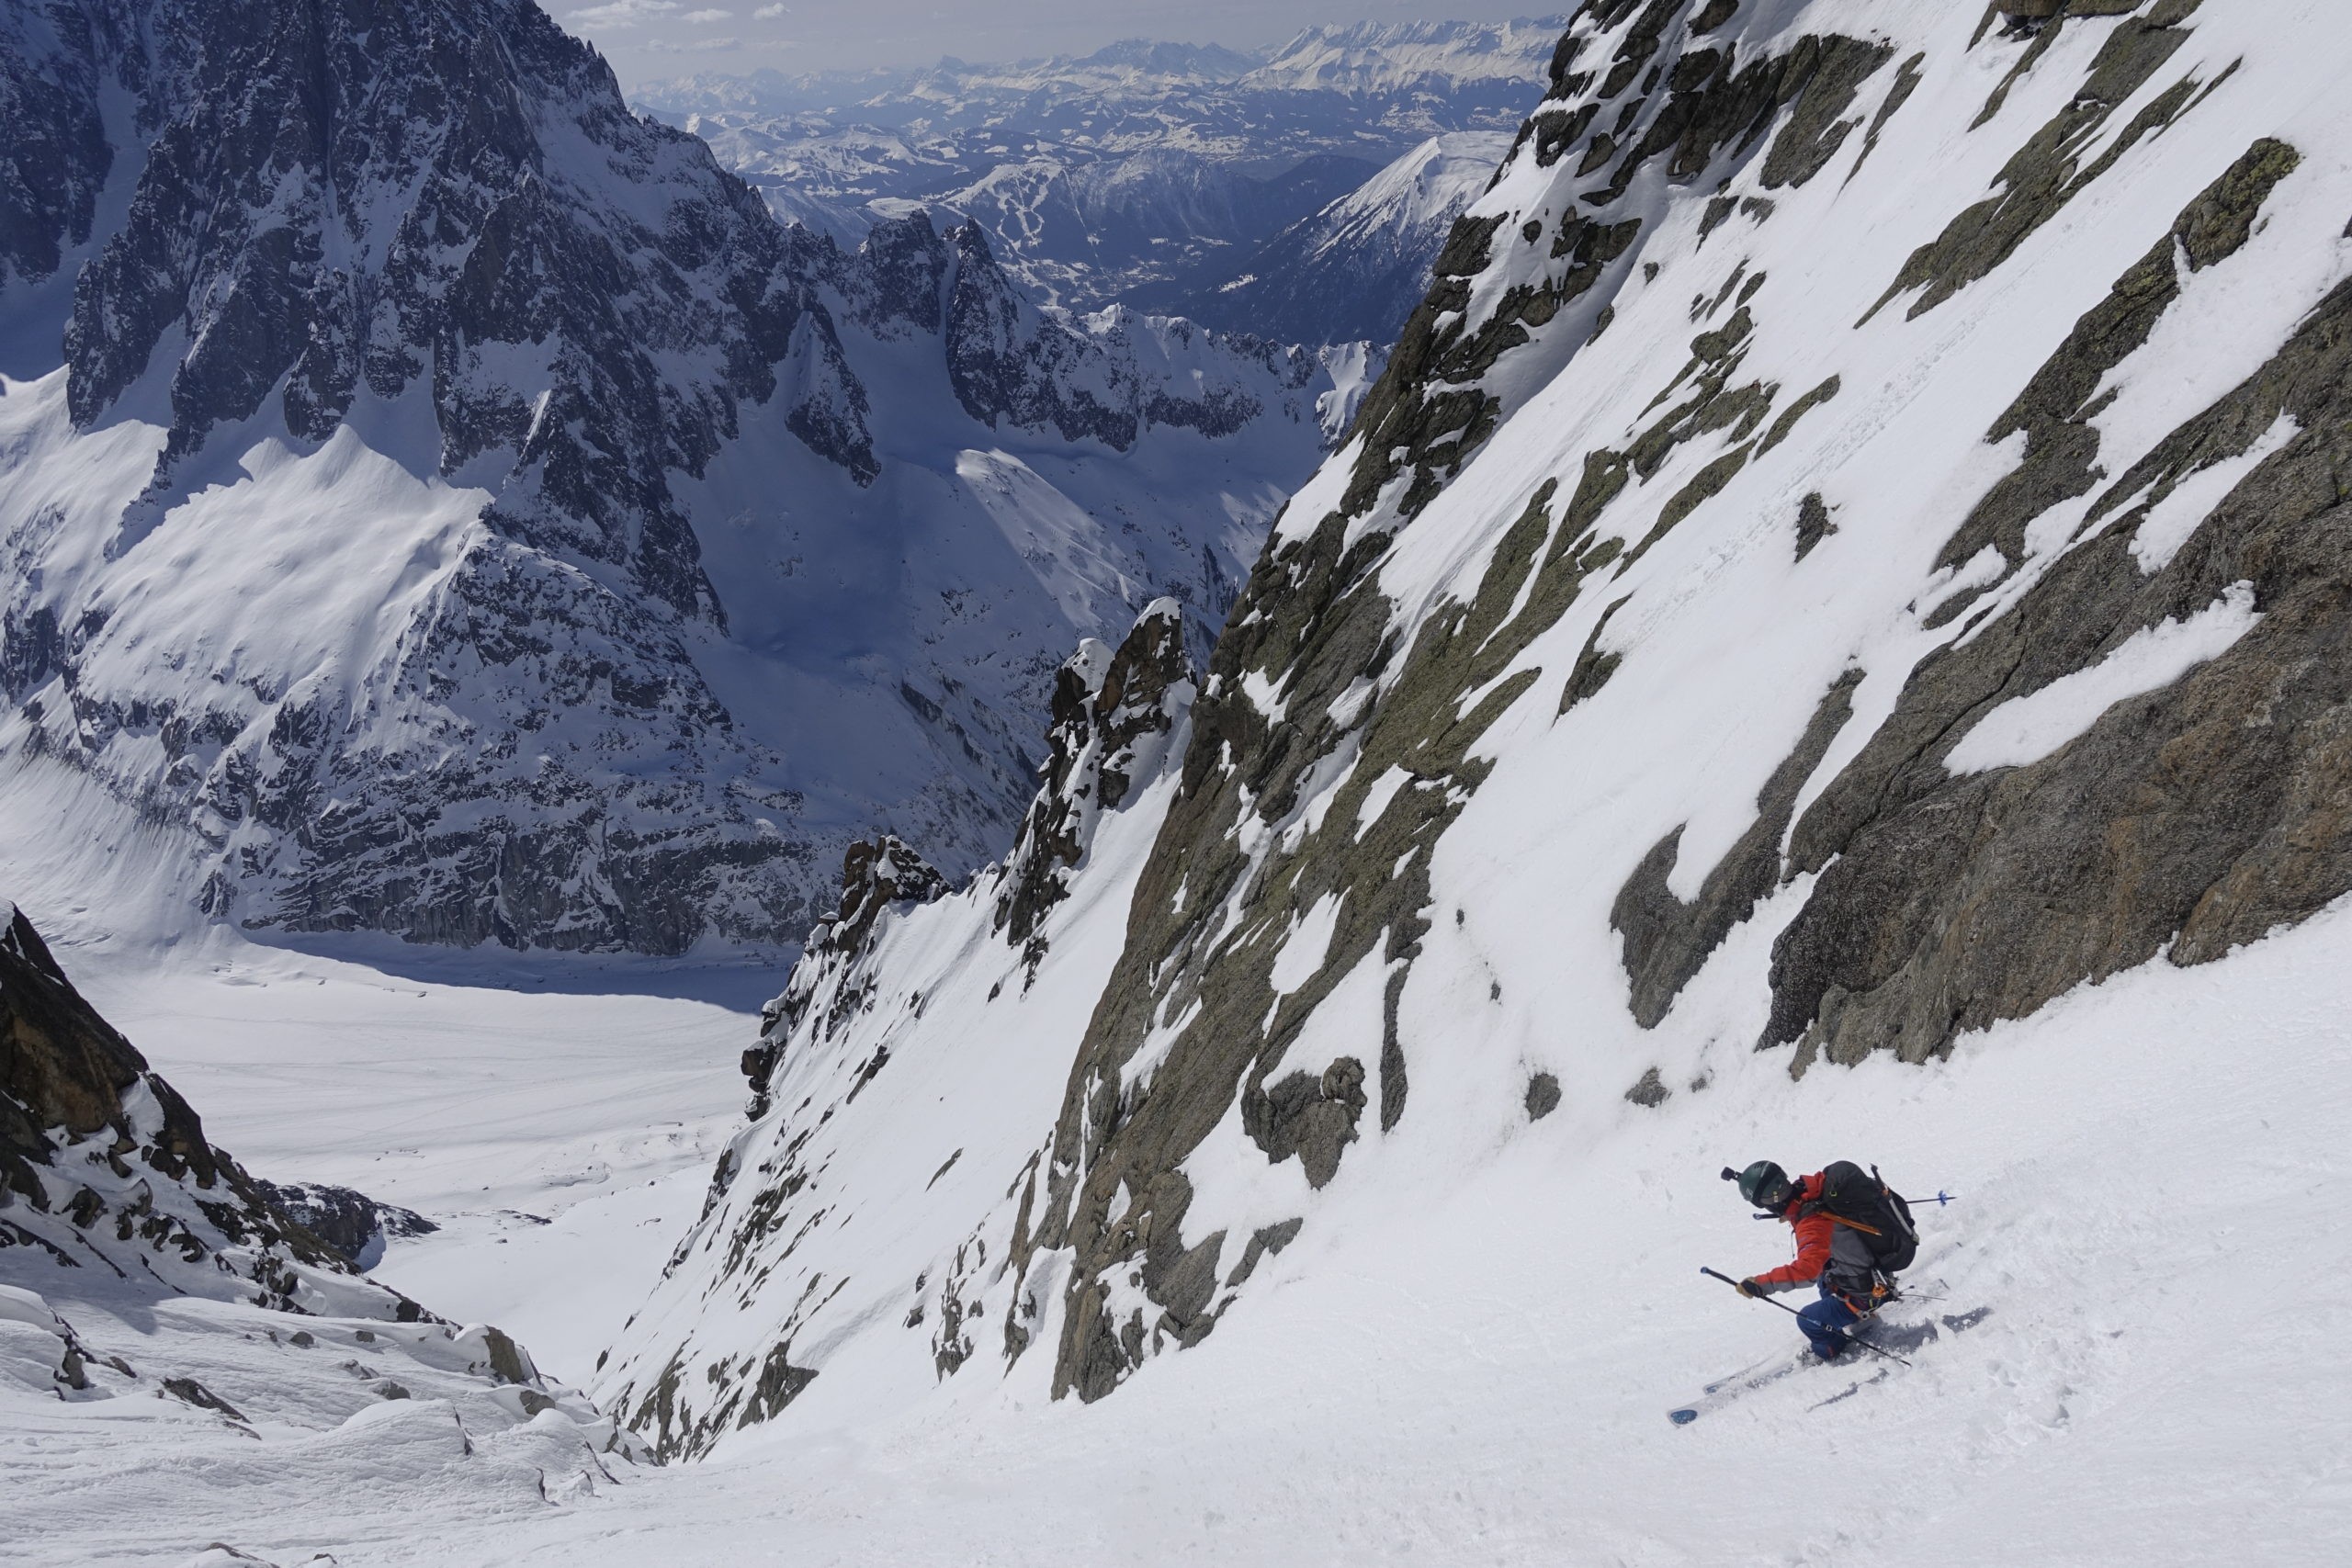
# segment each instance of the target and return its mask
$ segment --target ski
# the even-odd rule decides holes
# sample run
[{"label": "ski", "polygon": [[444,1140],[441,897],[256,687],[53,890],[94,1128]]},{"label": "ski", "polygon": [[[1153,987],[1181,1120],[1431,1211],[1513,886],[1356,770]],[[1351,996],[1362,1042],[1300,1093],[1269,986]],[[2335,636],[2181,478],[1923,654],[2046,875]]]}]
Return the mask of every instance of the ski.
[{"label": "ski", "polygon": [[1809,1349],[1802,1349],[1764,1360],[1705,1385],[1698,1398],[1668,1412],[1668,1419],[1677,1426],[1689,1424],[1746,1394],[1786,1378],[1818,1361]]},{"label": "ski", "polygon": [[[1855,1365],[1858,1352],[1851,1352],[1836,1362],[1822,1362],[1807,1348],[1761,1361],[1704,1385],[1699,1397],[1667,1412],[1670,1423],[1685,1426],[1754,1392],[1813,1366],[1842,1369]],[[1880,1317],[1862,1325],[1857,1332],[1871,1345],[1894,1353],[1908,1355],[1936,1342],[1947,1333],[1957,1334],[1976,1325],[1990,1315],[1990,1307],[1979,1307],[1963,1314],[1936,1315],[1911,1323],[1891,1323]],[[1867,1386],[1885,1381],[1895,1369],[1883,1362],[1839,1392],[1807,1405],[1809,1412],[1851,1398]]]}]

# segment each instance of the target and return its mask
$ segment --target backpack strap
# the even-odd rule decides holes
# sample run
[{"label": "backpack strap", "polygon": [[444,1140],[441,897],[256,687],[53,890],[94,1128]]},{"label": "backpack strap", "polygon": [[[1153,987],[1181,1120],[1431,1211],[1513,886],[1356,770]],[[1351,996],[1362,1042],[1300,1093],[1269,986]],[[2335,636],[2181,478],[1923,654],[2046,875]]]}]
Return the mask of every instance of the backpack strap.
[{"label": "backpack strap", "polygon": [[1909,1217],[1907,1202],[1884,1181],[1876,1166],[1872,1164],[1871,1170],[1872,1178],[1878,1181],[1883,1194],[1888,1201],[1886,1207],[1898,1223],[1902,1233],[1916,1242],[1917,1238],[1916,1225]]}]

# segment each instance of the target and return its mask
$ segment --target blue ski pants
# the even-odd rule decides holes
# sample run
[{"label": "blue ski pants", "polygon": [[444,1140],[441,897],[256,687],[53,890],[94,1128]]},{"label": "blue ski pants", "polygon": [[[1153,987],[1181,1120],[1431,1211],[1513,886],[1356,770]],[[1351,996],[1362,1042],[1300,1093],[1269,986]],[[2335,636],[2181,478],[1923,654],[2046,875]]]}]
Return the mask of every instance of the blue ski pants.
[{"label": "blue ski pants", "polygon": [[1834,1359],[1845,1347],[1848,1341],[1846,1330],[1859,1320],[1858,1314],[1825,1285],[1821,1287],[1820,1299],[1797,1312],[1799,1325],[1816,1354],[1825,1359]]}]

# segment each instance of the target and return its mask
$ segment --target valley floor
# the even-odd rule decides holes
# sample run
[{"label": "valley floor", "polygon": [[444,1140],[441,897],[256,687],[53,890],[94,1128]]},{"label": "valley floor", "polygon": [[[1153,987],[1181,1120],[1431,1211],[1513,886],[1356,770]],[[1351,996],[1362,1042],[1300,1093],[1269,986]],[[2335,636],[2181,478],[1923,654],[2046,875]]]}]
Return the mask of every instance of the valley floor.
[{"label": "valley floor", "polygon": [[[2150,966],[1962,1044],[1947,1066],[1819,1070],[1789,1095],[1782,1053],[1753,1057],[1580,1149],[1532,1125],[1476,1170],[1389,1193],[1378,1234],[1307,1229],[1263,1292],[1197,1349],[1159,1359],[1101,1404],[1048,1402],[1041,1354],[1001,1378],[986,1354],[926,1401],[827,1431],[778,1423],[704,1464],[664,1469],[548,1459],[529,1426],[453,1448],[469,1394],[340,1416],[348,1376],[266,1338],[267,1314],[212,1305],[142,1315],[29,1277],[98,1353],[200,1359],[259,1438],[177,1404],[139,1396],[67,1404],[0,1387],[0,1563],[183,1564],[220,1541],[279,1564],[696,1564],[1167,1563],[1980,1564],[2335,1563],[2352,1557],[2352,1461],[2341,1415],[2352,1388],[2352,911],[2337,910],[2210,967]],[[103,949],[64,952],[67,966],[258,1174],[347,1183],[444,1221],[442,1235],[397,1246],[378,1273],[456,1321],[494,1320],[577,1384],[697,1208],[709,1161],[739,1110],[733,1055],[755,1031],[747,999],[774,977],[675,971],[627,983],[717,998],[593,995],[594,980],[551,968],[543,993],[501,991],[261,952],[148,973]],[[1680,1428],[1664,1416],[1707,1382],[1789,1348],[1786,1320],[1698,1276],[1701,1264],[1745,1274],[1778,1260],[1784,1235],[1751,1224],[1715,1170],[1763,1156],[1807,1169],[1838,1156],[1878,1161],[1900,1186],[1958,1195],[1927,1220],[1917,1279],[1942,1281],[1919,1315],[1988,1314],[1896,1367],[1811,1368]]]}]

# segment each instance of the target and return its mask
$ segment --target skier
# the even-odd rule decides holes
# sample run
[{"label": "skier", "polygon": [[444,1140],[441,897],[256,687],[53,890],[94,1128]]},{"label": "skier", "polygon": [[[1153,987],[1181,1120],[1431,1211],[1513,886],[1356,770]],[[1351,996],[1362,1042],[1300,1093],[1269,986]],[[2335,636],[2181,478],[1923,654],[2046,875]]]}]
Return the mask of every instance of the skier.
[{"label": "skier", "polygon": [[1906,1202],[1871,1172],[1842,1160],[1793,1182],[1777,1163],[1758,1160],[1738,1172],[1724,1168],[1723,1178],[1736,1180],[1741,1195],[1768,1216],[1777,1216],[1792,1227],[1798,1251],[1793,1262],[1737,1282],[1741,1295],[1758,1297],[1818,1281],[1819,1299],[1796,1312],[1800,1325],[1816,1355],[1832,1361],[1848,1348],[1852,1326],[1872,1314],[1893,1295],[1892,1275],[1911,1262],[1917,1245]]}]

